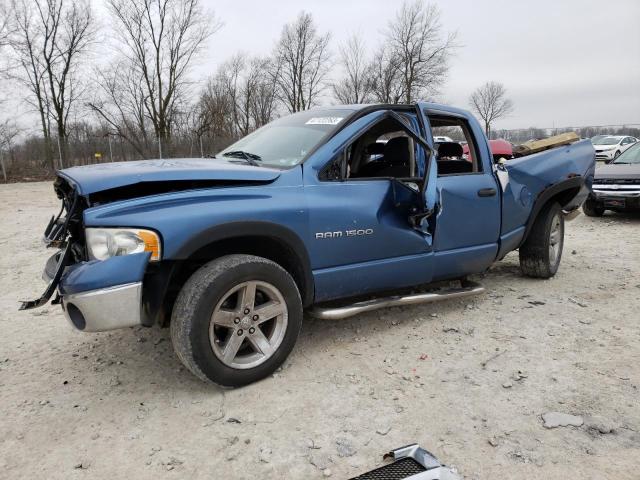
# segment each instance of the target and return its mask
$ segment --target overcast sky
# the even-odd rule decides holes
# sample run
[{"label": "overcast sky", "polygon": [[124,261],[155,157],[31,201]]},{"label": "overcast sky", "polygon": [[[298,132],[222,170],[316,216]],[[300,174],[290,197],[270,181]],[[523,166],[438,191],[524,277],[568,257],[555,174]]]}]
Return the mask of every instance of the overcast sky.
[{"label": "overcast sky", "polygon": [[[474,88],[490,79],[504,82],[515,105],[515,113],[495,125],[499,128],[574,126],[640,123],[640,0],[555,0],[518,1],[514,0],[435,0],[441,10],[445,30],[458,30],[460,47],[453,61],[441,100],[468,109],[468,97]],[[238,50],[259,54],[269,53],[284,24],[293,19],[303,9],[313,14],[320,31],[331,31],[333,52],[352,32],[359,32],[371,50],[379,43],[387,23],[401,4],[398,0],[202,0],[225,25],[213,36],[194,73],[199,77],[209,74],[218,64]]]}]

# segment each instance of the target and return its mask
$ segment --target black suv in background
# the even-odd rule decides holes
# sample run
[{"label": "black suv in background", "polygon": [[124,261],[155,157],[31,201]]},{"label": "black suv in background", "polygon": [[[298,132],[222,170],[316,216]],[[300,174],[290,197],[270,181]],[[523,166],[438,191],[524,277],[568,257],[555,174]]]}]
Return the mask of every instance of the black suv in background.
[{"label": "black suv in background", "polygon": [[593,191],[583,205],[583,211],[588,216],[595,217],[602,216],[606,210],[619,211],[640,211],[640,143],[639,142],[620,155],[610,163],[597,167],[593,184]]}]

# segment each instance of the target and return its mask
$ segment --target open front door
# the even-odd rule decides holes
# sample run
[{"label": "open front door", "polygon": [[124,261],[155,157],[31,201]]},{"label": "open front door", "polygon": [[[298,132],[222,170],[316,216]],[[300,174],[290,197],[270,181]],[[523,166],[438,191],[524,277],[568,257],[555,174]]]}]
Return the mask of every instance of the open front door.
[{"label": "open front door", "polygon": [[434,185],[428,184],[434,169],[432,162],[432,147],[420,136],[417,112],[406,109],[398,112],[388,109],[375,111],[362,116],[346,126],[315,152],[304,165],[303,171],[305,192],[309,215],[309,237],[307,241],[314,275],[316,300],[323,301],[341,296],[360,295],[368,292],[401,288],[430,282],[432,275],[432,234],[428,220],[435,203]]},{"label": "open front door", "polygon": [[435,210],[436,198],[437,166],[434,148],[421,136],[412,128],[408,125],[398,113],[389,110],[385,112],[400,124],[416,143],[422,147],[423,153],[422,164],[418,170],[422,175],[422,181],[420,187],[420,195],[422,203],[422,208],[410,215],[409,220],[412,226],[420,231],[427,236],[430,241],[433,232],[429,225],[429,219]]}]

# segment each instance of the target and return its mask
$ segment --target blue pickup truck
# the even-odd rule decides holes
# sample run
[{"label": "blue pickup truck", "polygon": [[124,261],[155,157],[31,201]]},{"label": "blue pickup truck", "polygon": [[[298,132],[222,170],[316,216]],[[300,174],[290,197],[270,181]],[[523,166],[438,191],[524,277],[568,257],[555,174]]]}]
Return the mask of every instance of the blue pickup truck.
[{"label": "blue pickup truck", "polygon": [[[319,318],[338,319],[383,306],[410,304],[479,293],[483,288],[466,277],[482,272],[509,252],[518,249],[523,274],[544,279],[556,274],[562,254],[565,216],[574,213],[590,193],[596,156],[588,139],[525,157],[495,163],[479,123],[467,111],[430,103],[409,105],[361,105],[318,108],[277,119],[210,158],[161,160],[113,163],[69,168],[58,172],[54,187],[63,207],[45,229],[45,244],[58,249],[44,267],[48,286],[41,298],[21,304],[23,309],[44,305],[53,296],[75,329],[91,332],[134,326],[169,325],[175,352],[188,369],[203,380],[229,386],[248,384],[273,372],[291,352],[300,330],[304,311]],[[433,140],[437,132],[459,132],[469,147],[465,154],[460,143]]]}]

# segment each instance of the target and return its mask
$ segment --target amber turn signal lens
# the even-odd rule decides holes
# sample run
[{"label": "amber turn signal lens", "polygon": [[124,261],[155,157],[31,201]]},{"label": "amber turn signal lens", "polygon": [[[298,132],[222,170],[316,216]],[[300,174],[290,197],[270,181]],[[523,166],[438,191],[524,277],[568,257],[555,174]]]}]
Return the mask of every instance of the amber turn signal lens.
[{"label": "amber turn signal lens", "polygon": [[145,247],[144,251],[151,252],[150,260],[155,261],[160,260],[160,242],[159,238],[157,234],[151,231],[145,230],[139,230],[137,233],[139,237],[143,240]]}]

